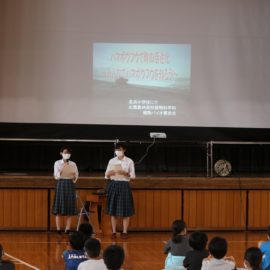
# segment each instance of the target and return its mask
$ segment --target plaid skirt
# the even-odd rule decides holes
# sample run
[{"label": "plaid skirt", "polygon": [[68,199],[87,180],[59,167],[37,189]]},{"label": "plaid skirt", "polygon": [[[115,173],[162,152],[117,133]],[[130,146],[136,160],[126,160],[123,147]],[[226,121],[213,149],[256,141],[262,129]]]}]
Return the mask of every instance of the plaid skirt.
[{"label": "plaid skirt", "polygon": [[59,179],[57,182],[54,199],[52,211],[52,214],[57,215],[69,216],[76,215],[78,213],[76,205],[76,197],[75,186],[72,180],[70,179]]},{"label": "plaid skirt", "polygon": [[135,211],[134,210],[134,206],[132,193],[130,187],[129,182],[125,181],[117,181],[111,180],[113,181],[109,181],[107,188],[107,192],[106,207],[107,213],[112,216],[128,217],[134,215]]}]

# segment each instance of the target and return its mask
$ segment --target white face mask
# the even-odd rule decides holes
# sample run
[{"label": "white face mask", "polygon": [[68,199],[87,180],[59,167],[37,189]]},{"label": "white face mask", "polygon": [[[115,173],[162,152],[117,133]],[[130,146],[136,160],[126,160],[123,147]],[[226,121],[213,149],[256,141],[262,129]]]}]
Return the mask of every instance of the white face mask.
[{"label": "white face mask", "polygon": [[119,157],[123,157],[124,155],[123,151],[120,150],[116,150],[115,153],[116,156]]},{"label": "white face mask", "polygon": [[67,153],[63,153],[62,156],[64,160],[69,160],[71,156],[71,154]]}]

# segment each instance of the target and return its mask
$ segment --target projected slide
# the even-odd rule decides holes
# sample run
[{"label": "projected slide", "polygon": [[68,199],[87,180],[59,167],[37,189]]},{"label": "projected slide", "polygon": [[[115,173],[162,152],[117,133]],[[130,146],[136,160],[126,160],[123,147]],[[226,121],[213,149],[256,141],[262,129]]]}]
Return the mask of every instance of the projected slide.
[{"label": "projected slide", "polygon": [[168,118],[175,118],[177,114],[180,115],[186,110],[185,108],[188,104],[187,99],[189,95],[191,87],[191,44],[156,44],[134,43],[93,43],[93,79],[91,92],[92,96],[91,100],[99,100],[90,104],[92,111],[99,110],[105,111],[110,108],[110,116],[116,118],[127,119],[125,121],[132,118],[136,121],[143,117],[145,122],[148,117],[150,124],[152,118],[163,119],[167,123]]},{"label": "projected slide", "polygon": [[94,43],[93,62],[93,79],[101,81],[132,85],[153,88],[171,88],[185,91],[190,89],[191,49],[191,45],[185,44],[143,44],[137,43],[133,44],[127,43]]}]

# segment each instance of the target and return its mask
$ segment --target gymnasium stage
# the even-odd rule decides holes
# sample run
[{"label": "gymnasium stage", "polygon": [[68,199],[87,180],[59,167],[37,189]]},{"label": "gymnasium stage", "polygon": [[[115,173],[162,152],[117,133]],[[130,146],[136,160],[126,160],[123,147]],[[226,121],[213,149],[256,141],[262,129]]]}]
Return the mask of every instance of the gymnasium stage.
[{"label": "gymnasium stage", "polygon": [[[161,176],[147,175],[137,175],[137,179],[131,182],[135,205],[136,215],[131,218],[130,231],[142,231],[146,232],[169,231],[173,220],[182,218],[186,221],[190,230],[197,229],[212,231],[239,231],[264,230],[270,223],[270,177],[264,176],[240,177],[215,177],[211,178],[199,176],[194,177],[169,174]],[[42,231],[49,232],[55,230],[54,217],[50,212],[54,193],[55,181],[51,175],[38,173],[0,173],[0,209],[2,209],[0,216],[0,230],[21,231]],[[76,185],[76,189],[81,199],[85,202],[86,196],[106,186],[106,181],[102,174],[90,175],[81,175]],[[73,227],[75,228],[78,220],[74,218]],[[81,206],[78,200],[78,209]]]}]

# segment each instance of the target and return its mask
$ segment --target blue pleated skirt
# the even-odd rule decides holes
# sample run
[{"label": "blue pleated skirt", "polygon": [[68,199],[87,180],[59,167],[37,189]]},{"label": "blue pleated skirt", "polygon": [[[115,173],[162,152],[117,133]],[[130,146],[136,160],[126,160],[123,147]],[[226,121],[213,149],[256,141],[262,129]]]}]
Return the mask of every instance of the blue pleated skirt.
[{"label": "blue pleated skirt", "polygon": [[128,217],[134,215],[135,211],[134,210],[134,205],[133,198],[129,182],[125,181],[118,181],[110,180],[107,187],[107,192],[106,209],[108,214],[112,216]]},{"label": "blue pleated skirt", "polygon": [[76,197],[75,186],[72,180],[70,179],[58,179],[57,182],[55,193],[52,210],[52,214],[57,215],[69,216],[76,215],[78,213],[76,205]]}]

